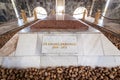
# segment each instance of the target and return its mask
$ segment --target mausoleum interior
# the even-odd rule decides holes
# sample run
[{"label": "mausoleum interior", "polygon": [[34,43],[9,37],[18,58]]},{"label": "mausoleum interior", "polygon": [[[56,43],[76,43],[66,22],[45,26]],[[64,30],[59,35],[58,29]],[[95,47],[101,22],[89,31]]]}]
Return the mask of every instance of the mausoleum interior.
[{"label": "mausoleum interior", "polygon": [[120,0],[0,0],[0,80],[120,80]]}]

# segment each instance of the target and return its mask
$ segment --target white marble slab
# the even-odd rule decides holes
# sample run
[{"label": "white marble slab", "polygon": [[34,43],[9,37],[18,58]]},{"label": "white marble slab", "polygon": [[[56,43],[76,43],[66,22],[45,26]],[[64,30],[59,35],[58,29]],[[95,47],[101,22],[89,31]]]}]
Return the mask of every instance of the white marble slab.
[{"label": "white marble slab", "polygon": [[84,51],[84,55],[103,55],[103,50],[101,42],[100,34],[99,33],[97,34],[81,34],[81,39],[82,37]]},{"label": "white marble slab", "polygon": [[77,63],[78,57],[76,56],[41,56],[40,60],[41,58],[40,62],[41,60],[41,64],[40,64],[42,67],[53,66],[53,67],[58,66],[64,66],[77,65],[78,61]]},{"label": "white marble slab", "polygon": [[42,53],[77,53],[78,52],[77,49],[78,51],[77,46],[77,40],[76,36],[71,36],[61,35],[63,36],[59,35],[53,35],[55,36],[49,35],[45,35],[47,36],[43,36],[42,51]]},{"label": "white marble slab", "polygon": [[40,56],[28,56],[26,57],[4,57],[3,64],[1,64],[5,67],[10,68],[16,67],[14,68],[23,68],[34,67],[39,68],[40,66]]},{"label": "white marble slab", "polygon": [[120,56],[115,56],[115,58],[116,66],[120,66]]},{"label": "white marble slab", "polygon": [[103,66],[108,67],[114,67],[116,65],[114,56],[103,56],[105,57],[100,57],[98,64],[100,66],[105,67]]},{"label": "white marble slab", "polygon": [[8,56],[15,56],[16,51],[15,51],[13,52]]},{"label": "white marble slab", "polygon": [[114,67],[116,65],[115,60],[116,59],[112,56],[79,56],[78,59],[78,65],[89,66],[96,67],[94,66],[107,67]]},{"label": "white marble slab", "polygon": [[90,66],[94,67],[98,65],[97,64],[99,59],[99,57],[95,56],[97,57],[89,56],[79,56],[78,59],[78,65],[86,66]]},{"label": "white marble slab", "polygon": [[38,34],[37,37],[37,41],[36,50],[36,54],[40,54],[38,55],[42,54],[42,40],[43,34]]},{"label": "white marble slab", "polygon": [[3,57],[0,57],[0,65],[2,65]]},{"label": "white marble slab", "polygon": [[78,34],[77,36],[77,40],[78,52],[77,51],[78,55],[84,55],[83,42],[81,35],[82,34]]},{"label": "white marble slab", "polygon": [[109,41],[102,33],[101,35],[102,43],[105,56],[106,55],[120,55],[120,50],[119,50],[113,45],[111,41]]},{"label": "white marble slab", "polygon": [[33,34],[19,34],[19,38],[18,42],[15,56],[19,56],[32,55],[38,55],[40,54],[36,54],[36,50],[37,38],[37,34],[31,33]]}]

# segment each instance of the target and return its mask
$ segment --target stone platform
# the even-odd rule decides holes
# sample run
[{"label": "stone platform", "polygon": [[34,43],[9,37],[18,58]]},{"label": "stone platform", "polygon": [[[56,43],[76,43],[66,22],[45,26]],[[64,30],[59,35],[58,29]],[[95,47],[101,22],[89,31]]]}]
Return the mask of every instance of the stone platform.
[{"label": "stone platform", "polygon": [[[16,45],[15,43],[16,48],[13,53],[4,55],[5,56],[0,57],[0,64],[4,66],[5,67],[11,68],[15,67],[19,68],[34,67],[44,67],[53,66],[51,67],[58,66],[68,66],[72,65],[77,66],[81,65],[85,66],[89,66],[96,67],[94,66],[108,67],[112,67],[120,65],[120,52],[104,35],[99,31],[86,24],[84,24],[88,26],[88,30],[84,31],[74,31],[67,29],[63,30],[59,29],[52,29],[38,30],[32,31],[34,30],[30,27],[38,22],[36,22],[26,28],[22,29],[21,31],[17,33],[18,35],[18,40]],[[50,44],[62,43],[61,42],[68,44],[69,42],[69,45],[65,46],[63,45],[53,45],[54,48],[50,49],[51,47],[51,45],[43,45],[47,43]],[[63,50],[59,49],[59,52],[58,50],[59,46],[60,47],[63,46]],[[9,42],[10,43],[14,41]]]},{"label": "stone platform", "polygon": [[[1,65],[5,66],[3,67],[8,67],[10,68],[15,67],[19,68],[36,67],[46,67],[50,66],[54,67],[59,66],[68,66],[72,65],[77,66],[81,65],[86,66],[93,66],[91,67],[99,66],[104,67],[102,66],[108,67],[112,67],[120,65],[120,52],[104,35],[100,32],[75,32],[77,33],[71,32],[50,32],[52,33],[46,32],[28,32],[26,33],[18,33],[18,41],[16,46],[17,46],[16,50],[12,53],[5,57],[1,57],[1,61],[2,61]],[[46,42],[51,42],[48,44],[62,42],[67,43],[71,43],[70,47],[68,44],[64,49],[63,47],[62,49],[56,48],[51,48],[51,45],[45,45]],[[72,46],[74,48],[69,48]],[[76,43],[73,45],[71,44]],[[59,49],[59,51],[55,51],[58,50]],[[57,46],[59,47],[59,45]],[[66,48],[67,46],[67,50]],[[63,38],[65,39],[62,39]]]}]

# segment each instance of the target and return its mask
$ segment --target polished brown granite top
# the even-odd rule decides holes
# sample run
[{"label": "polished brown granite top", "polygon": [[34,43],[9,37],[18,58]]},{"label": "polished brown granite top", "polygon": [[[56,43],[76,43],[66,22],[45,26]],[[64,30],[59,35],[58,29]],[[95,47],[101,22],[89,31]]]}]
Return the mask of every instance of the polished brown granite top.
[{"label": "polished brown granite top", "polygon": [[38,21],[38,22],[31,26],[31,30],[32,28],[33,30],[36,29],[38,30],[39,28],[39,30],[44,29],[74,29],[82,31],[84,31],[88,30],[88,26],[78,20],[73,17],[69,15],[51,15],[53,16],[49,16],[47,17],[43,20]]}]

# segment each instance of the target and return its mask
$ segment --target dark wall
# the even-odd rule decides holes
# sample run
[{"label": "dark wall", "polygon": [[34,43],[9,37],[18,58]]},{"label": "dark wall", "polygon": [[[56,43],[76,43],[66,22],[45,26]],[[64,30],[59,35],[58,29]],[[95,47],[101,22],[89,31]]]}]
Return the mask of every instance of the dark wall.
[{"label": "dark wall", "polygon": [[120,25],[120,0],[111,0],[110,5],[109,3],[108,9],[105,16],[114,20],[111,20],[105,19],[106,21],[111,22],[111,21],[117,23],[119,23]]},{"label": "dark wall", "polygon": [[0,0],[0,7],[1,5],[0,10],[0,22],[3,22],[15,19],[16,17],[14,10],[12,5],[11,0]]},{"label": "dark wall", "polygon": [[56,1],[55,3],[56,0],[30,0],[27,2],[24,0],[16,0],[17,7],[19,12],[21,11],[21,9],[25,10],[27,14],[28,15],[29,15],[28,10],[28,8],[26,4],[28,3],[30,8],[31,12],[32,13],[34,9],[35,8],[39,6],[42,7],[47,11],[48,15],[49,15],[50,12],[53,8],[55,11],[55,5]]},{"label": "dark wall", "polygon": [[48,14],[48,16],[53,8],[55,11],[56,4],[56,0],[38,0],[40,4],[41,7],[45,8]]},{"label": "dark wall", "polygon": [[10,0],[0,0],[0,2],[6,3],[10,2]]},{"label": "dark wall", "polygon": [[89,13],[92,2],[92,0],[65,0],[65,13],[68,14],[72,15],[76,8],[80,7],[84,7],[87,8],[88,12]]},{"label": "dark wall", "polygon": [[102,14],[103,12],[105,7],[106,1],[107,0],[96,0],[94,4],[94,6],[92,12],[92,17],[94,17],[96,12],[99,10],[100,10]]}]

